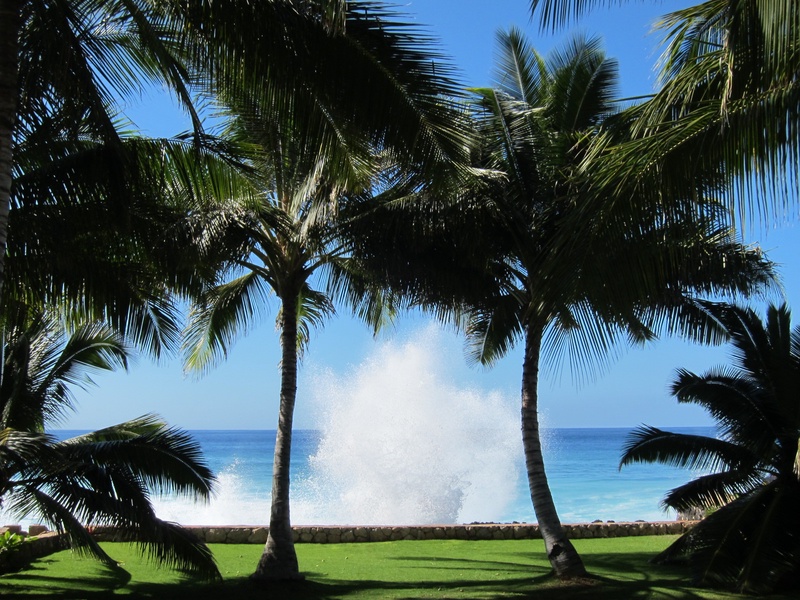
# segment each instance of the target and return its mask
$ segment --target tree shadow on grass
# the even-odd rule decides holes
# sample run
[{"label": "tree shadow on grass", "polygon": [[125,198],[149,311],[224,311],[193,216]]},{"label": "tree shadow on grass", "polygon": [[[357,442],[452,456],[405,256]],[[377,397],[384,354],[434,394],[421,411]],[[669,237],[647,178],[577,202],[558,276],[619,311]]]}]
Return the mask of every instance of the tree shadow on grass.
[{"label": "tree shadow on grass", "polygon": [[[475,570],[496,571],[499,569],[518,571],[524,571],[528,573],[532,571],[550,571],[537,566],[532,566],[522,561],[516,562],[489,560],[478,558],[460,558],[440,557],[421,559],[418,557],[408,556],[410,557],[392,557],[387,560],[413,562],[420,563],[415,567],[404,567],[407,568],[414,568],[427,569],[434,565],[437,569],[450,568],[468,568]],[[448,564],[452,567],[443,567]]]},{"label": "tree shadow on grass", "polygon": [[[624,598],[709,598],[702,591],[690,585],[686,569],[653,565],[648,562],[649,556],[638,554],[583,555],[587,568],[591,576],[577,581],[562,582],[553,576],[549,566],[543,566],[541,560],[533,561],[537,554],[520,552],[506,555],[511,561],[454,558],[442,557],[413,568],[429,568],[434,563],[436,569],[480,570],[487,572],[502,571],[516,575],[512,580],[505,576],[494,584],[489,581],[452,581],[437,583],[435,587],[445,586],[451,590],[473,587],[489,592],[496,591],[497,597],[512,598],[533,598],[545,600],[562,600],[570,598],[584,598],[616,600]],[[420,562],[416,557],[399,557],[393,560]]]},{"label": "tree shadow on grass", "polygon": [[442,578],[438,580],[392,582],[372,580],[349,581],[332,579],[316,580],[310,575],[305,581],[285,583],[277,582],[254,582],[245,576],[214,585],[191,586],[144,584],[131,586],[132,598],[169,598],[177,600],[197,600],[225,598],[240,600],[339,600],[349,598],[411,600],[426,598],[452,599],[456,598],[536,600],[568,600],[572,599],[601,600],[649,599],[684,600],[718,598],[744,598],[740,596],[724,594],[711,595],[678,580],[669,579],[663,583],[645,580],[621,581],[602,578],[571,582],[561,582],[549,575],[508,577],[498,581]]},{"label": "tree shadow on grass", "polygon": [[92,570],[91,577],[81,577],[78,582],[76,577],[55,576],[48,566],[55,560],[44,558],[34,561],[22,570],[0,577],[0,597],[5,598],[29,597],[37,593],[56,598],[107,598],[112,591],[127,587],[131,581],[131,574],[119,565],[100,565]]},{"label": "tree shadow on grass", "polygon": [[[246,576],[232,577],[222,582],[211,584],[187,579],[173,583],[137,582],[122,568],[97,568],[72,578],[48,575],[48,560],[35,561],[29,570],[0,578],[0,597],[7,598],[29,597],[32,593],[54,598],[92,600],[111,597],[116,592],[128,593],[130,598],[162,598],[194,600],[229,598],[240,600],[334,600],[350,598],[364,598],[408,600],[423,598],[455,598],[557,600],[581,599],[592,600],[610,600],[648,598],[676,599],[713,598],[743,598],[732,594],[709,594],[689,585],[688,572],[684,568],[652,565],[647,562],[649,556],[638,554],[584,554],[587,567],[597,577],[577,582],[559,582],[534,554],[520,553],[509,560],[496,560],[492,557],[463,558],[402,556],[390,559],[402,565],[392,573],[394,581],[337,579],[323,573],[305,572],[306,580],[299,582],[254,582]],[[454,570],[462,571],[464,575],[454,574]]]},{"label": "tree shadow on grass", "polygon": [[[132,585],[129,589],[138,597],[168,598],[197,600],[202,599],[235,598],[239,600],[271,599],[278,600],[336,600],[350,597],[384,599],[389,598],[398,599],[439,598],[453,598],[472,592],[471,597],[491,598],[509,589],[530,585],[530,578],[504,579],[501,586],[497,582],[469,580],[459,581],[450,580],[415,582],[392,582],[372,580],[349,581],[332,579],[316,580],[309,577],[304,581],[290,582],[254,582],[244,576],[218,584],[193,587],[178,587],[158,585]],[[515,597],[504,593],[503,597]]]}]

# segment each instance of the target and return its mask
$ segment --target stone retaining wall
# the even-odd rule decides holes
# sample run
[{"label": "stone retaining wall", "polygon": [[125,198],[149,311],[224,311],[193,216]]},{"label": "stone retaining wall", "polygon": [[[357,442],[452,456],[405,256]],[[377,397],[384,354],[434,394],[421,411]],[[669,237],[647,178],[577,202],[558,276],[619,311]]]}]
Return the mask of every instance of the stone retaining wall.
[{"label": "stone retaining wall", "polygon": [[[440,539],[483,540],[540,539],[541,535],[537,525],[527,524],[473,524],[467,525],[417,526],[293,526],[294,539],[295,543],[342,543]],[[696,522],[688,521],[669,521],[665,522],[637,522],[631,523],[597,522],[589,524],[565,524],[564,528],[568,537],[572,539],[681,534],[688,530]],[[240,526],[214,527],[188,526],[198,538],[208,543],[243,543],[263,544],[267,541],[268,528]],[[96,528],[93,533],[99,541],[115,541],[116,537],[112,529]]]},{"label": "stone retaining wall", "polygon": [[13,551],[9,552],[0,553],[0,573],[12,571],[19,569],[36,559],[46,556],[68,547],[68,543],[66,537],[54,532],[46,532],[25,540],[25,542],[17,546]]}]

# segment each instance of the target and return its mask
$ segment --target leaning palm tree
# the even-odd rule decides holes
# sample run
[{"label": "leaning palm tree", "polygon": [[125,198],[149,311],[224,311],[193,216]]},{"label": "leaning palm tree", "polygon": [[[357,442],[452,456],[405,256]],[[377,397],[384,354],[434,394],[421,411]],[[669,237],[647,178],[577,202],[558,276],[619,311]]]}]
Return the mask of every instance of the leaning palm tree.
[{"label": "leaning palm tree", "polygon": [[[525,344],[522,372],[522,436],[531,497],[550,562],[559,578],[585,576],[585,567],[561,526],[545,474],[538,420],[538,374],[541,361],[568,352],[576,370],[584,371],[611,355],[618,335],[640,342],[653,338],[658,327],[679,330],[714,339],[714,326],[692,308],[688,293],[745,292],[770,279],[770,269],[757,254],[736,243],[719,207],[704,201],[713,217],[698,217],[689,203],[674,199],[675,207],[683,207],[685,218],[672,221],[658,211],[627,222],[627,228],[594,227],[602,213],[585,223],[587,235],[554,252],[554,245],[567,234],[574,211],[585,210],[582,189],[571,178],[587,148],[613,110],[615,64],[604,56],[596,39],[577,38],[546,60],[528,46],[518,31],[499,34],[501,50],[496,89],[476,89],[474,113],[476,132],[475,166],[482,175],[471,186],[426,204],[410,206],[400,198],[385,203],[383,226],[375,226],[377,210],[368,211],[354,237],[359,259],[398,293],[465,326],[471,358],[489,365],[517,343]],[[602,252],[587,252],[590,243],[604,248]]]},{"label": "leaning palm tree", "polygon": [[800,325],[792,328],[789,308],[770,306],[764,323],[753,310],[726,305],[706,304],[706,309],[723,327],[733,345],[735,366],[719,368],[699,375],[680,369],[671,389],[679,402],[696,404],[707,410],[717,422],[718,437],[673,433],[643,426],[629,436],[620,465],[659,462],[705,473],[669,492],[662,504],[678,510],[697,508],[711,513],[656,558],[661,562],[687,558],[698,583],[737,587],[738,591],[764,593],[787,585],[800,586],[800,466]]},{"label": "leaning palm tree", "polygon": [[91,384],[90,373],[126,366],[128,350],[108,325],[82,324],[66,335],[64,321],[53,314],[20,309],[13,320],[4,321],[4,376],[0,390],[0,508],[21,518],[35,516],[69,537],[72,547],[111,565],[117,564],[89,533],[92,526],[113,526],[122,540],[139,544],[143,554],[162,564],[212,579],[220,576],[208,547],[175,523],[162,521],[155,514],[150,501],[151,493],[177,493],[204,500],[211,494],[214,477],[202,459],[200,448],[186,433],[169,427],[153,416],[146,416],[61,442],[44,431],[73,407],[72,388]]},{"label": "leaning palm tree", "polygon": [[[522,434],[532,501],[553,569],[559,577],[575,577],[585,574],[582,563],[562,530],[546,478],[540,440],[538,416],[538,372],[540,359],[567,343],[575,354],[576,366],[585,368],[589,352],[601,356],[622,332],[641,342],[653,337],[652,324],[663,318],[658,311],[683,311],[683,294],[692,288],[747,289],[746,277],[725,269],[726,254],[741,265],[755,259],[736,246],[720,221],[698,219],[677,225],[653,215],[622,237],[608,240],[603,232],[593,232],[606,248],[605,255],[590,255],[580,248],[554,254],[552,244],[562,233],[566,214],[581,201],[581,188],[570,187],[569,172],[580,160],[593,133],[613,111],[612,103],[617,65],[604,56],[597,40],[576,39],[546,61],[528,48],[516,31],[500,37],[504,49],[497,89],[479,91],[478,133],[484,141],[482,167],[502,172],[506,177],[490,185],[485,200],[495,204],[494,233],[508,240],[493,259],[498,283],[493,301],[470,314],[467,334],[475,359],[490,364],[518,340],[525,344],[522,379]],[[672,272],[665,281],[644,281],[658,273],[653,267],[659,255],[666,256]],[[620,270],[629,254],[637,254],[637,268],[621,277]],[[711,260],[692,258],[701,248]],[[700,277],[683,276],[694,271]]]}]

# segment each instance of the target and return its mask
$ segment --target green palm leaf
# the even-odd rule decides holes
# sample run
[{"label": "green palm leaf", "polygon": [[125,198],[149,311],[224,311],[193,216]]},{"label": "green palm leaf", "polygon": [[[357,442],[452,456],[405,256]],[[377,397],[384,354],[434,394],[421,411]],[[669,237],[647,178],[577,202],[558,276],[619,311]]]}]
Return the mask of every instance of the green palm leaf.
[{"label": "green palm leaf", "polygon": [[134,420],[66,440],[60,444],[65,455],[76,461],[86,461],[90,458],[116,468],[129,470],[151,490],[164,494],[188,494],[196,499],[208,499],[212,492],[213,474],[205,463],[200,448],[190,435],[175,428],[169,428],[154,415],[147,415]]},{"label": "green palm leaf", "polygon": [[1,418],[4,426],[31,431],[43,431],[46,423],[57,422],[69,410],[73,410],[73,398],[70,388],[76,386],[84,388],[92,384],[90,373],[100,371],[106,371],[127,366],[127,349],[117,334],[107,326],[100,324],[86,324],[78,326],[69,336],[64,336],[64,322],[54,314],[39,314],[24,307],[19,307],[14,319],[6,322],[4,379],[0,391]]},{"label": "green palm leaf", "polygon": [[[701,508],[712,511],[731,502],[761,485],[764,480],[745,463],[738,463],[746,466],[741,469],[701,475],[687,483],[671,490],[666,494],[662,502],[663,506],[672,508],[680,512],[689,510],[693,508]],[[745,460],[749,457],[740,457]]]},{"label": "green palm leaf", "polygon": [[61,442],[39,432],[71,407],[70,387],[91,385],[90,372],[126,366],[127,348],[106,325],[83,324],[70,331],[56,313],[40,314],[32,307],[19,307],[5,323],[5,372],[0,394],[0,505],[11,514],[24,518],[36,516],[57,530],[67,533],[75,550],[95,556],[110,566],[116,564],[85,529],[90,525],[106,525],[120,529],[124,538],[141,544],[144,553],[161,563],[211,578],[220,576],[208,548],[179,526],[157,519],[150,501],[152,493],[175,493],[206,501],[211,495],[214,479],[196,442],[185,432],[168,427],[152,414]]},{"label": "green palm leaf", "polygon": [[511,295],[500,297],[490,310],[473,313],[466,328],[467,346],[467,358],[477,364],[490,365],[506,354],[514,344],[523,337],[523,323],[519,317],[520,305],[520,300]]},{"label": "green palm leaf", "polygon": [[258,272],[250,271],[209,291],[203,299],[203,303],[192,310],[190,316],[184,344],[187,353],[186,365],[189,370],[204,370],[227,355],[227,348],[235,338],[240,328],[246,327],[263,309],[268,292],[264,279]]},{"label": "green palm leaf", "polygon": [[656,462],[697,471],[708,471],[723,468],[735,468],[743,464],[751,464],[755,462],[752,453],[733,443],[724,440],[698,435],[680,434],[663,431],[652,427],[642,426],[630,433],[623,448],[623,454],[619,467],[631,464]]}]

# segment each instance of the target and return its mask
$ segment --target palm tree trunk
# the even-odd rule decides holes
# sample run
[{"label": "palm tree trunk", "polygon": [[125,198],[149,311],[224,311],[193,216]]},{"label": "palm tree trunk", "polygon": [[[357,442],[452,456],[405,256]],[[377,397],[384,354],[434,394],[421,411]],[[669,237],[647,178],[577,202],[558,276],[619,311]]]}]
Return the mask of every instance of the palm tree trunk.
[{"label": "palm tree trunk", "polygon": [[526,346],[523,366],[522,399],[521,411],[523,446],[530,493],[539,528],[545,543],[547,555],[556,576],[562,579],[570,579],[587,576],[587,572],[581,559],[574,547],[567,538],[561,525],[549,487],[545,471],[540,437],[538,415],[538,376],[543,328],[536,325],[528,325],[526,335]]},{"label": "palm tree trunk", "polygon": [[[7,236],[13,163],[12,150],[12,139],[16,118],[18,82],[17,84],[19,58],[18,51],[19,35],[21,27],[21,2],[17,0],[0,0],[0,297],[2,297]],[[3,361],[0,361],[0,381],[2,381]]]},{"label": "palm tree trunk", "polygon": [[271,509],[268,540],[255,572],[251,578],[258,580],[291,580],[302,579],[299,569],[293,539],[290,516],[290,461],[293,415],[296,398],[297,382],[297,294],[289,294],[282,298],[281,337],[282,358],[281,363],[281,383],[279,417],[274,456]]}]

